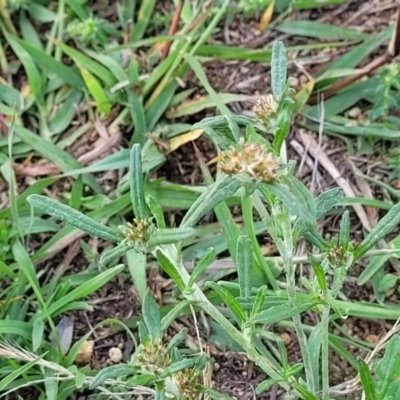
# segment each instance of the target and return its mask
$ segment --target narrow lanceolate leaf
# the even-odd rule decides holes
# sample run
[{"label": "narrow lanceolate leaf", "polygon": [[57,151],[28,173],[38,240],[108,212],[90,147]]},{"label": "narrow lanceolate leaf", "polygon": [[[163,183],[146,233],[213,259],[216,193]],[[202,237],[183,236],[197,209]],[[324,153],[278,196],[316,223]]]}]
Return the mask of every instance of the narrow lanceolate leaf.
[{"label": "narrow lanceolate leaf", "polygon": [[216,258],[216,253],[214,249],[215,248],[210,248],[203,257],[199,260],[194,269],[192,273],[188,283],[188,287],[191,288],[201,275],[206,269]]},{"label": "narrow lanceolate leaf", "polygon": [[161,318],[159,309],[157,304],[152,294],[149,289],[148,289],[143,300],[142,311],[143,315],[143,319],[149,334],[150,339],[154,341],[161,338],[162,334],[161,325]]},{"label": "narrow lanceolate leaf", "polygon": [[231,196],[239,189],[240,183],[234,178],[227,176],[217,181],[208,187],[206,191],[199,197],[186,214],[181,223],[181,227],[194,226],[203,216],[217,205]]},{"label": "narrow lanceolate leaf", "polygon": [[282,41],[278,41],[273,44],[272,50],[271,73],[273,95],[279,99],[284,92],[286,83],[287,71],[287,59],[286,50],[284,45]]},{"label": "narrow lanceolate leaf", "polygon": [[265,297],[266,299],[267,290],[268,290],[267,286],[261,286],[258,290],[254,301],[252,307],[251,316],[255,315],[260,312],[264,303]]},{"label": "narrow lanceolate leaf", "polygon": [[308,253],[308,261],[311,265],[313,269],[320,287],[322,291],[326,292],[327,288],[327,284],[326,280],[325,273],[321,264],[311,253]]},{"label": "narrow lanceolate leaf", "polygon": [[154,197],[148,194],[147,196],[146,194],[146,201],[151,213],[154,217],[158,228],[161,229],[165,229],[166,227],[164,215],[162,207]]},{"label": "narrow lanceolate leaf", "polygon": [[334,188],[326,191],[321,194],[315,199],[316,211],[316,217],[319,218],[324,215],[341,200],[344,194],[343,190],[340,188]]},{"label": "narrow lanceolate leaf", "polygon": [[162,245],[177,243],[188,238],[196,233],[195,229],[188,227],[190,228],[181,228],[163,229],[159,229],[151,235],[147,243],[147,247],[151,248]]},{"label": "narrow lanceolate leaf", "polygon": [[394,335],[390,340],[385,350],[384,357],[380,360],[376,369],[376,374],[378,378],[376,388],[377,399],[386,399],[386,396],[390,387],[394,382],[393,381],[398,379],[400,368],[400,335]]},{"label": "narrow lanceolate leaf", "polygon": [[218,284],[214,282],[207,282],[207,286],[211,288],[222,300],[228,307],[232,313],[239,322],[243,322],[247,320],[246,314],[241,306],[237,300],[233,296],[230,292]]},{"label": "narrow lanceolate leaf", "polygon": [[176,266],[173,263],[162,251],[158,250],[157,249],[156,254],[157,259],[161,266],[164,271],[170,276],[181,291],[184,291],[186,286],[181,276],[178,271]]},{"label": "narrow lanceolate leaf", "polygon": [[246,236],[241,236],[238,238],[237,245],[236,262],[239,280],[240,296],[243,300],[249,298],[251,294],[252,284],[253,255],[253,253],[250,239]]},{"label": "narrow lanceolate leaf", "polygon": [[348,210],[346,210],[342,217],[341,223],[340,224],[340,228],[339,245],[346,249],[347,249],[349,243],[350,237],[350,223],[349,214]]},{"label": "narrow lanceolate leaf", "polygon": [[31,205],[47,214],[72,225],[79,229],[99,238],[117,243],[121,238],[119,234],[108,227],[99,223],[91,218],[74,209],[55,200],[44,196],[33,194],[28,197],[27,200]]},{"label": "narrow lanceolate leaf", "polygon": [[354,261],[356,261],[362,257],[365,253],[371,249],[382,239],[396,227],[400,222],[400,202],[392,207],[390,211],[382,218],[374,228],[354,251]]},{"label": "narrow lanceolate leaf", "polygon": [[[125,364],[118,365],[114,365],[101,369],[94,378],[90,384],[88,388],[93,389],[104,383],[108,379],[113,379],[118,378],[132,374],[134,372],[134,368],[132,366]],[[151,374],[152,380],[154,378]]]},{"label": "narrow lanceolate leaf", "polygon": [[292,306],[289,302],[276,306],[270,308],[262,311],[252,317],[251,320],[253,323],[268,324],[272,324],[277,322],[283,320],[293,317],[293,316],[305,311],[320,303],[320,302],[316,300],[314,301],[298,301],[296,306]]},{"label": "narrow lanceolate leaf", "polygon": [[376,400],[376,394],[375,385],[370,371],[368,366],[364,360],[359,360],[359,369],[360,377],[363,389],[367,400]]},{"label": "narrow lanceolate leaf", "polygon": [[145,219],[148,215],[147,207],[145,200],[143,180],[142,164],[141,153],[141,146],[138,144],[133,144],[130,154],[130,190],[132,207],[135,215],[135,218],[141,220]]}]

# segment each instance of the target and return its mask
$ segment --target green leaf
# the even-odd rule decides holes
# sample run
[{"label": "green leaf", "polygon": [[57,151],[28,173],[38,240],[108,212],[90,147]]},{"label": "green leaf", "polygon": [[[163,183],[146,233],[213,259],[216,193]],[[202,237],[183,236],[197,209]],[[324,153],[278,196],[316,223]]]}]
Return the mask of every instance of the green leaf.
[{"label": "green leaf", "polygon": [[188,330],[187,328],[183,328],[176,334],[172,337],[168,344],[167,348],[167,352],[169,352],[174,348],[180,344],[185,338],[187,334]]},{"label": "green leaf", "polygon": [[247,320],[246,314],[241,306],[237,300],[233,296],[230,292],[218,284],[214,282],[206,282],[206,286],[210,287],[222,300],[228,307],[237,320],[239,322],[243,322]]},{"label": "green leaf", "polygon": [[95,77],[85,68],[79,64],[78,65],[79,68],[88,90],[93,97],[96,102],[98,110],[103,113],[108,114],[111,110],[111,105],[106,94],[105,93],[101,85]]},{"label": "green leaf", "polygon": [[130,191],[132,207],[134,212],[135,218],[139,220],[144,220],[148,216],[148,212],[145,200],[142,166],[141,150],[141,146],[138,144],[133,144],[130,154],[130,165],[129,169],[130,177]]},{"label": "green leaf", "polygon": [[153,248],[157,246],[176,243],[180,242],[194,235],[197,232],[192,228],[189,227],[185,228],[177,228],[163,229],[159,229],[152,234],[151,235],[147,243],[148,248]]},{"label": "green leaf", "polygon": [[340,225],[340,227],[339,246],[341,246],[345,249],[347,249],[349,245],[350,241],[350,223],[349,214],[348,210],[346,210],[342,217],[342,219]]},{"label": "green leaf", "polygon": [[154,14],[154,8],[157,0],[148,0],[141,3],[140,8],[138,13],[137,20],[131,33],[131,40],[134,42],[142,39],[149,23]]},{"label": "green leaf", "polygon": [[146,260],[146,254],[142,253],[143,252],[138,252],[134,249],[129,249],[125,255],[127,260],[128,268],[137,292],[141,299],[143,300],[147,289]]},{"label": "green leaf", "polygon": [[246,236],[240,236],[237,242],[236,263],[238,274],[239,283],[240,291],[240,297],[243,299],[247,299],[250,297],[252,288],[252,281],[253,259],[253,254],[252,247],[250,239]]},{"label": "green leaf", "polygon": [[384,357],[380,361],[376,369],[376,373],[378,377],[376,388],[376,396],[378,400],[384,399],[387,392],[394,379],[398,379],[400,375],[400,335],[394,335],[390,340],[385,350]]},{"label": "green leaf", "polygon": [[280,201],[287,206],[291,213],[291,214],[296,216],[300,219],[307,225],[312,227],[316,225],[316,215],[315,202],[313,197],[307,188],[302,183],[292,176],[282,177],[280,179],[282,183],[276,182],[264,183],[263,186],[277,196]]},{"label": "green leaf", "polygon": [[173,279],[175,283],[181,291],[185,290],[186,286],[179,272],[174,264],[161,250],[157,250],[156,253],[157,260],[158,260],[163,270]]},{"label": "green leaf", "polygon": [[270,378],[268,379],[267,379],[258,384],[255,390],[256,392],[256,394],[260,394],[264,392],[270,388],[273,385],[280,382],[281,381],[274,379]]},{"label": "green leaf", "polygon": [[4,377],[0,382],[0,391],[4,391],[7,387],[21,375],[25,375],[26,372],[30,370],[33,366],[37,364],[42,357],[37,357],[37,358],[29,362],[21,367],[15,369]]},{"label": "green leaf", "polygon": [[123,270],[125,266],[121,264],[107,270],[88,280],[79,286],[74,289],[63,297],[56,301],[51,304],[48,308],[48,313],[53,317],[59,314],[60,310],[61,310],[67,305],[94,292],[111,280],[115,276]]},{"label": "green leaf", "polygon": [[360,359],[359,362],[359,372],[362,385],[366,398],[366,400],[376,400],[376,394],[375,385],[370,371],[368,366],[364,360]]},{"label": "green leaf", "polygon": [[288,319],[309,309],[320,303],[320,300],[306,301],[302,301],[298,300],[295,306],[291,305],[289,302],[276,306],[274,306],[266,310],[261,311],[257,314],[253,315],[250,320],[253,324],[273,324],[282,320]]},{"label": "green leaf", "polygon": [[308,252],[307,258],[313,269],[320,287],[323,292],[327,292],[327,284],[326,280],[325,273],[321,264],[314,256],[313,254],[309,253]]},{"label": "green leaf", "polygon": [[339,40],[344,39],[362,39],[367,36],[365,33],[350,29],[343,28],[343,26],[336,26],[309,20],[304,21],[298,20],[293,21],[286,21],[274,27],[273,29],[291,35],[312,37],[320,39],[318,40],[325,39]]},{"label": "green leaf", "polygon": [[278,41],[273,44],[272,50],[271,73],[271,83],[273,95],[277,99],[281,98],[285,90],[287,75],[287,60],[286,49],[282,41]]},{"label": "green leaf", "polygon": [[36,352],[40,347],[42,344],[44,332],[44,324],[43,320],[39,319],[36,319],[33,324],[32,337],[32,351]]},{"label": "green leaf", "polygon": [[176,319],[178,317],[184,314],[186,310],[188,310],[191,303],[189,300],[184,300],[180,302],[170,311],[162,318],[161,323],[162,330],[166,330]]},{"label": "green leaf", "polygon": [[319,398],[310,392],[298,383],[294,383],[293,386],[304,398],[306,400],[319,400]]},{"label": "green leaf", "polygon": [[214,249],[215,248],[209,248],[207,252],[204,255],[197,263],[194,269],[191,274],[191,276],[188,283],[188,288],[191,288],[201,275],[206,269],[216,258],[216,253]]},{"label": "green leaf", "polygon": [[194,226],[200,219],[203,216],[217,205],[225,200],[239,189],[240,183],[232,177],[224,176],[223,178],[218,180],[209,186],[207,188],[195,202],[186,214],[181,223],[181,227],[187,227]]},{"label": "green leaf", "polygon": [[343,190],[340,188],[335,188],[325,191],[315,198],[316,212],[316,217],[319,218],[323,216],[337,204],[342,198],[344,194]]},{"label": "green leaf", "polygon": [[161,339],[162,335],[161,324],[161,318],[159,309],[157,304],[150,290],[148,289],[143,300],[142,310],[143,318],[145,324],[149,334],[151,340],[154,341],[158,339]]},{"label": "green leaf", "polygon": [[145,198],[146,199],[146,203],[151,213],[154,217],[155,218],[158,229],[165,229],[166,227],[164,215],[163,210],[161,206],[158,202],[155,197],[154,197],[149,194],[147,194]]},{"label": "green leaf", "polygon": [[[88,388],[93,389],[99,386],[104,383],[108,379],[113,379],[125,377],[130,375],[134,373],[134,369],[132,366],[124,364],[119,364],[117,365],[113,365],[104,368],[99,371],[95,376],[92,382],[90,384]],[[154,379],[154,375],[150,375],[152,379]]]},{"label": "green leaf", "polygon": [[[347,0],[295,0],[293,3],[294,8],[299,9],[299,10],[313,8],[317,8],[334,5],[343,3]],[[315,396],[313,398],[317,399]],[[308,400],[308,398],[305,399]]]},{"label": "green leaf", "polygon": [[286,139],[290,131],[291,121],[292,112],[293,112],[294,103],[290,97],[284,96],[281,100],[278,108],[277,115],[277,119],[276,123],[277,127],[274,135],[273,144],[275,150],[279,155],[282,145]]},{"label": "green leaf", "polygon": [[382,239],[389,233],[399,224],[400,220],[400,203],[398,203],[391,208],[391,209],[378,223],[371,231],[367,236],[354,251],[354,262],[361,258],[364,254],[375,246]]},{"label": "green leaf", "polygon": [[252,316],[253,316],[259,313],[262,308],[263,305],[267,294],[267,290],[268,290],[267,286],[261,286],[258,290],[254,301],[252,306],[251,315]]},{"label": "green leaf", "polygon": [[45,196],[33,194],[28,197],[27,200],[31,205],[47,214],[72,225],[83,231],[84,231],[96,237],[115,242],[119,241],[121,238],[118,234],[108,227],[99,223],[91,218],[74,209],[55,200]]},{"label": "green leaf", "polygon": [[383,278],[379,281],[378,286],[378,292],[383,293],[385,293],[396,286],[399,278],[397,275],[388,273],[389,274],[385,274]]}]

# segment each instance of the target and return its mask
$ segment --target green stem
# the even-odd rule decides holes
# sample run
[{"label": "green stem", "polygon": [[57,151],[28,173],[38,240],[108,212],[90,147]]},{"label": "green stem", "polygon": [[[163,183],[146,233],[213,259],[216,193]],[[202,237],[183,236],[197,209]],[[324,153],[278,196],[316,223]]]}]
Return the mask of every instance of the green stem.
[{"label": "green stem", "polygon": [[155,384],[156,393],[155,394],[155,400],[165,400],[165,386],[164,381],[156,381]]},{"label": "green stem", "polygon": [[330,308],[329,306],[325,306],[322,313],[321,322],[322,341],[321,354],[322,383],[323,395],[323,400],[329,400],[329,320]]},{"label": "green stem", "polygon": [[263,273],[265,273],[269,282],[271,286],[274,291],[278,291],[279,287],[277,282],[262,253],[255,232],[254,227],[253,210],[253,206],[251,197],[247,196],[242,199],[242,209],[243,217],[247,235],[251,242],[254,254],[258,264],[261,268]]},{"label": "green stem", "polygon": [[[284,389],[288,391],[291,389],[287,382],[282,380],[282,376],[276,372],[273,365],[265,358],[258,353],[252,343],[225,318],[208,299],[198,286],[196,284],[191,287],[195,291],[189,295],[185,295],[186,299],[187,299],[200,307],[215,320],[223,330],[229,334],[243,349],[254,362],[270,377],[277,380],[279,385]],[[186,270],[181,261],[177,262],[175,261],[177,254],[175,246],[171,245],[167,246],[159,247],[155,250],[160,250],[168,257],[170,261],[174,263],[182,279],[187,286],[190,276]]]},{"label": "green stem", "polygon": [[[300,314],[295,314],[292,318],[295,328],[301,352],[302,355],[308,390],[314,394],[315,392],[315,385],[310,355],[306,337],[305,332],[302,325]],[[295,267],[291,260],[287,268],[287,288],[288,298],[292,306],[293,307],[297,307],[296,296]]]}]

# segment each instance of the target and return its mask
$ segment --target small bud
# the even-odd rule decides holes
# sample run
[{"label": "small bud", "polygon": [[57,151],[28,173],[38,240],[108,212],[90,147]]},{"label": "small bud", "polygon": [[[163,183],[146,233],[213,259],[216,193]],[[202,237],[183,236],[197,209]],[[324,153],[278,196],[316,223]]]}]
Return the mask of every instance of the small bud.
[{"label": "small bud", "polygon": [[276,125],[276,116],[278,107],[278,103],[272,94],[264,96],[259,99],[254,109],[255,114],[257,119],[261,122],[268,131],[275,131]]}]

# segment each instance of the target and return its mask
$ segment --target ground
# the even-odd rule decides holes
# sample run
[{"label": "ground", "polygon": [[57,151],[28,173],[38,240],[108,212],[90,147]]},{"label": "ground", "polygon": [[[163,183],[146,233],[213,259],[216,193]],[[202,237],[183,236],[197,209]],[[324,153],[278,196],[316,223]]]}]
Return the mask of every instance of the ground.
[{"label": "ground", "polygon": [[[227,350],[214,342],[213,327],[209,327],[206,320],[200,320],[198,326],[203,344],[212,358],[213,370],[211,378],[215,388],[238,399],[279,399],[281,394],[276,384],[266,394],[256,396],[254,389],[264,378],[252,361],[248,361],[244,353]],[[89,304],[93,306],[94,312],[79,311],[66,315],[74,320],[74,339],[78,340],[98,323],[108,318],[116,318],[133,326],[140,313],[140,298],[128,276],[119,276],[90,296]],[[288,19],[296,20],[315,20],[368,33],[381,32],[395,17],[395,1],[349,1],[337,6],[293,12]],[[271,92],[269,64],[249,61],[213,60],[204,64],[207,76],[215,91],[257,96]],[[323,136],[321,140],[321,149],[346,180],[354,182],[362,192],[362,196],[379,199],[383,198],[378,188],[363,185],[362,179],[357,176],[358,171],[394,185],[380,168],[381,164],[380,154],[386,151],[386,144],[381,142],[374,145],[370,157],[346,153],[349,143],[336,136]],[[275,40],[283,40],[287,47],[308,43],[318,43],[318,40],[271,31],[259,32],[257,19],[237,15],[220,26],[209,42],[230,45],[239,45],[244,48],[255,49],[264,47]],[[204,183],[194,145],[198,148],[204,161],[208,162],[217,155],[214,147],[204,136],[193,142],[189,142],[168,155],[165,163],[152,178],[165,177],[168,181],[181,184],[200,185]],[[316,194],[338,185],[327,164],[317,160],[317,165],[303,150],[308,147],[303,137],[312,133],[294,123],[288,141],[289,158],[297,161],[296,174]],[[124,360],[128,360],[134,349],[133,343],[124,331],[106,325],[94,330],[94,350],[89,362],[93,369],[99,369],[114,363],[109,356],[114,348],[120,349]],[[328,62],[349,49],[337,47],[332,49],[305,50],[292,54],[288,71],[296,90]],[[99,146],[98,138],[101,133],[100,125],[69,147],[69,153],[86,165],[118,148],[128,146],[129,132],[111,131],[112,136],[106,140],[107,146],[88,156],[94,145]],[[340,329],[355,338],[374,344],[391,328],[391,322],[354,318],[336,321],[336,332]],[[86,268],[87,262],[76,240],[56,256],[42,265],[48,277],[61,268],[67,269],[71,266],[77,273]],[[174,289],[170,280],[155,266],[148,270],[148,284],[160,305],[174,297]],[[348,277],[343,293],[348,301],[370,301],[374,295],[369,285],[360,287],[355,283],[364,265],[361,261]],[[332,352],[331,365],[332,385],[340,384],[355,377],[354,369],[336,353]],[[43,160],[35,160],[35,165],[40,172],[29,170],[20,163],[17,178],[18,191],[22,192],[31,176],[51,175]],[[359,215],[352,213],[352,239],[356,244],[362,237],[363,224],[373,224],[377,217],[376,208],[366,207],[366,221],[361,221]],[[277,326],[274,330],[284,339],[291,362],[299,361],[299,350],[295,335],[289,327]],[[198,342],[196,327],[191,317],[182,317],[174,323],[166,334],[166,339],[184,326],[189,329],[187,344],[193,348]],[[339,215],[331,215],[320,221],[321,230],[327,239],[339,232]],[[106,194],[118,185],[119,175],[114,171],[96,174],[97,181],[104,186]],[[193,88],[192,99],[207,94],[193,73],[189,72],[185,77],[186,88]],[[229,104],[234,113],[251,115],[255,101],[250,100]],[[59,192],[71,187],[73,181],[66,178],[49,187],[46,193],[55,198],[59,197]],[[195,123],[204,117],[214,115],[214,110],[210,109],[188,117],[174,118],[174,122]],[[365,103],[359,102],[355,107],[355,120],[365,117]],[[8,201],[5,191],[5,183],[0,183],[0,203],[4,208]],[[33,236],[30,245],[32,251],[43,243],[44,236]],[[386,293],[386,301],[398,304],[396,293]],[[169,220],[180,220],[182,213],[167,212]],[[371,60],[384,52],[384,45],[369,55]],[[111,7],[103,17],[113,20],[116,10]],[[343,398],[358,399],[359,393],[350,393]],[[99,244],[92,239],[88,244],[95,250]],[[312,314],[305,314],[304,319],[312,322]],[[298,254],[304,254],[305,247],[301,245]],[[351,143],[356,147],[356,139],[350,139]],[[361,351],[353,356],[365,356]],[[116,114],[112,113],[108,118],[114,119]],[[147,398],[144,393],[136,398]],[[110,121],[103,121],[106,127]]]}]

